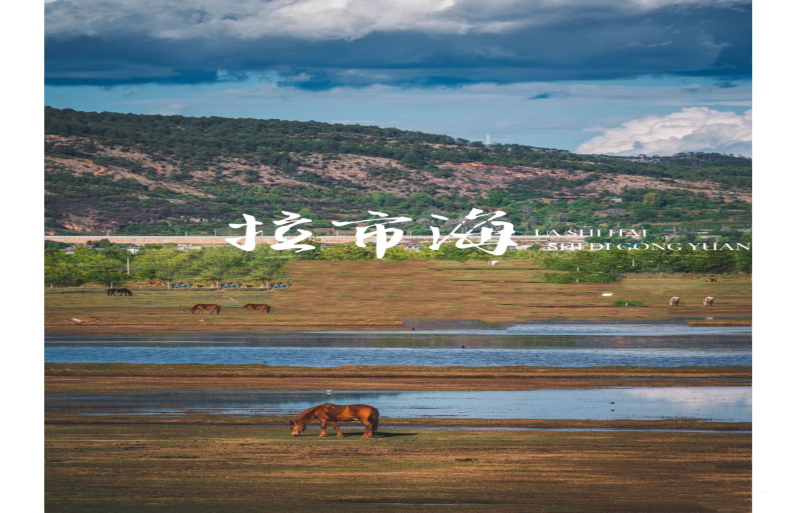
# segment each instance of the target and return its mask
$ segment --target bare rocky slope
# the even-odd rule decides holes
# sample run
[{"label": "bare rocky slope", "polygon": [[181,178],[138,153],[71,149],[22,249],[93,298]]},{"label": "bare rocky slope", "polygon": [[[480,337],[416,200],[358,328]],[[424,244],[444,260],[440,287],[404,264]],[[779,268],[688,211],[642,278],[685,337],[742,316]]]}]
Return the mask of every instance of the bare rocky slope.
[{"label": "bare rocky slope", "polygon": [[166,234],[183,232],[210,233],[240,220],[242,212],[269,220],[283,210],[300,211],[315,218],[315,228],[329,227],[329,220],[357,217],[372,208],[425,221],[432,212],[458,217],[473,207],[506,209],[520,230],[569,223],[611,222],[621,219],[627,224],[718,223],[740,227],[749,222],[751,164],[749,159],[713,154],[684,155],[675,157],[626,159],[580,155],[563,151],[514,145],[484,145],[447,137],[371,127],[308,123],[171,116],[142,116],[46,109],[47,131],[45,136],[46,228],[47,233],[98,232]]}]

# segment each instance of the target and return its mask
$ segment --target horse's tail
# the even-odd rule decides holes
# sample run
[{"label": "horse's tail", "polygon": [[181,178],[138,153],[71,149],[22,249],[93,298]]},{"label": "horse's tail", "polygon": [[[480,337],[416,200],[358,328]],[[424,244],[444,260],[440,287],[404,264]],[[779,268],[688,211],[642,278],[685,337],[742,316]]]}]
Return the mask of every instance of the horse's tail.
[{"label": "horse's tail", "polygon": [[378,409],[374,408],[372,408],[372,410],[371,414],[369,418],[369,421],[372,425],[372,434],[376,434],[377,430],[378,430],[379,420],[379,413]]}]

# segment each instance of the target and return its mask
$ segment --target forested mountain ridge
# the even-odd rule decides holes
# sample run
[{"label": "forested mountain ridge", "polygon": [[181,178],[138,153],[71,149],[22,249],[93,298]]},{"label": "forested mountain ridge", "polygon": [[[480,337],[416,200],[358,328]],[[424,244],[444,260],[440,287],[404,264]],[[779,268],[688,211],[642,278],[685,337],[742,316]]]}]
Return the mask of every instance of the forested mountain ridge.
[{"label": "forested mountain ridge", "polygon": [[[316,220],[315,227],[329,226],[331,220],[357,218],[370,208],[424,220],[433,210],[457,217],[475,206],[502,208],[509,212],[519,231],[576,223],[580,225],[621,220],[625,223],[704,223],[749,227],[751,159],[717,154],[691,154],[668,157],[622,158],[575,154],[560,150],[501,144],[487,145],[446,136],[367,126],[271,120],[95,113],[45,108],[46,231],[52,232],[84,231],[126,233],[210,233],[240,219],[243,212],[268,220],[282,210],[302,211]],[[609,198],[622,197],[621,205]]]}]

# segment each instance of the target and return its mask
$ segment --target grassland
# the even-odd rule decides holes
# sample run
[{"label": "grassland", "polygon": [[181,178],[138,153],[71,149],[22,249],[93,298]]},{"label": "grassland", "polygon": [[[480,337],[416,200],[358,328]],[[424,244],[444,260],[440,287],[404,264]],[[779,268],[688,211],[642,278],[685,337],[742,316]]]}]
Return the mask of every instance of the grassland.
[{"label": "grassland", "polygon": [[[359,437],[360,427],[346,430],[345,438],[289,437],[285,417],[212,415],[88,415],[46,413],[46,503],[50,512],[151,511],[197,512],[286,511],[371,512],[375,511],[672,512],[738,512],[751,510],[751,444],[750,423],[723,423],[682,420],[659,420],[382,419],[383,433],[372,441]],[[46,330],[51,333],[101,335],[186,332],[251,332],[306,329],[405,329],[406,319],[476,319],[491,323],[515,323],[527,320],[660,321],[682,316],[713,322],[751,318],[751,285],[748,277],[721,277],[718,284],[705,283],[699,276],[633,276],[618,283],[561,285],[541,282],[539,269],[527,261],[504,261],[494,268],[483,262],[335,262],[307,261],[288,264],[293,287],[285,290],[166,290],[132,283],[133,297],[107,297],[103,289],[86,287],[46,293]],[[750,367],[602,367],[580,368],[510,367],[362,367],[312,368],[254,365],[47,364],[44,371],[48,398],[89,393],[109,397],[150,390],[499,390],[617,386],[750,386]],[[190,316],[187,308],[197,302],[223,304],[221,316]],[[269,315],[242,309],[239,304],[264,301],[274,307]],[[642,301],[642,308],[613,307],[617,300]],[[564,431],[569,428],[635,429],[640,431]],[[555,431],[482,430],[477,428],[543,428]],[[665,432],[661,429],[705,429],[725,432]],[[716,296],[716,307],[702,307],[703,297]],[[668,307],[668,298],[680,295],[682,307]]]},{"label": "grassland", "polygon": [[84,424],[48,424],[46,431],[46,501],[48,512],[138,511],[213,512],[236,511],[327,511],[331,512],[418,511],[695,512],[741,512],[750,510],[751,474],[751,434],[739,433],[473,431],[393,429],[370,441],[350,433],[345,438],[289,437],[285,428],[244,425],[175,425],[142,421],[126,424],[104,423],[94,417]]},{"label": "grassland", "polygon": [[[323,510],[333,512],[410,511],[723,512],[750,511],[751,447],[750,423],[704,422],[684,419],[595,421],[591,420],[382,418],[382,434],[372,441],[360,438],[361,425],[344,425],[345,438],[317,438],[318,424],[312,424],[303,438],[289,437],[286,416],[185,414],[139,415],[84,415],[91,411],[46,413],[46,498],[48,511],[182,511],[191,512]],[[500,390],[608,386],[625,383],[636,386],[707,385],[749,385],[749,367],[704,368],[601,367],[597,368],[368,367],[310,368],[257,365],[197,365],[45,364],[47,400],[57,402],[59,396],[89,394],[109,396],[162,389],[246,390],[293,390],[324,389],[332,383],[338,388],[412,390]],[[574,427],[639,431],[565,431]],[[554,431],[513,431],[495,428],[540,428]],[[662,432],[670,430],[715,430],[720,432]],[[449,429],[468,426],[467,431]]]},{"label": "grassland", "polygon": [[[410,260],[402,263],[375,261],[353,262],[299,261],[287,265],[292,287],[268,292],[257,290],[168,290],[149,285],[131,283],[133,297],[107,297],[103,289],[96,287],[69,289],[63,294],[50,289],[45,296],[46,330],[53,333],[99,333],[199,331],[252,331],[287,328],[294,329],[343,326],[392,328],[401,329],[405,319],[474,319],[490,322],[521,322],[526,320],[577,319],[600,321],[642,320],[663,320],[675,317],[732,317],[749,319],[752,311],[752,283],[748,276],[721,276],[719,283],[705,283],[702,276],[662,275],[631,276],[617,283],[560,285],[541,282],[541,271],[532,261],[506,260],[494,267],[485,262],[465,262]],[[188,308],[199,302],[222,304],[221,315],[189,315]],[[273,306],[270,315],[246,310],[239,306],[248,302],[265,302]],[[641,301],[644,307],[614,307],[616,301]],[[667,302],[672,295],[682,297],[681,307],[670,307]],[[715,307],[703,307],[702,302],[707,295],[716,297]]]}]

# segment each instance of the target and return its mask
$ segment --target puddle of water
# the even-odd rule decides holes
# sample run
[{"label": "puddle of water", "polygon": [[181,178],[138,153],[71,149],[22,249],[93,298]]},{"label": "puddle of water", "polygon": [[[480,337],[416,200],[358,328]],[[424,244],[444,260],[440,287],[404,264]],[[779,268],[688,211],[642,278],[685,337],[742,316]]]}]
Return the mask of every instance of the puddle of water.
[{"label": "puddle of water", "polygon": [[319,403],[353,404],[362,403],[377,406],[383,417],[404,418],[445,417],[483,419],[551,419],[596,420],[638,419],[647,420],[694,419],[728,422],[752,422],[752,387],[632,387],[595,389],[455,392],[388,391],[374,392],[271,392],[176,390],[109,396],[51,396],[46,398],[45,410],[51,412],[119,414],[123,413],[164,414],[293,415]]}]

